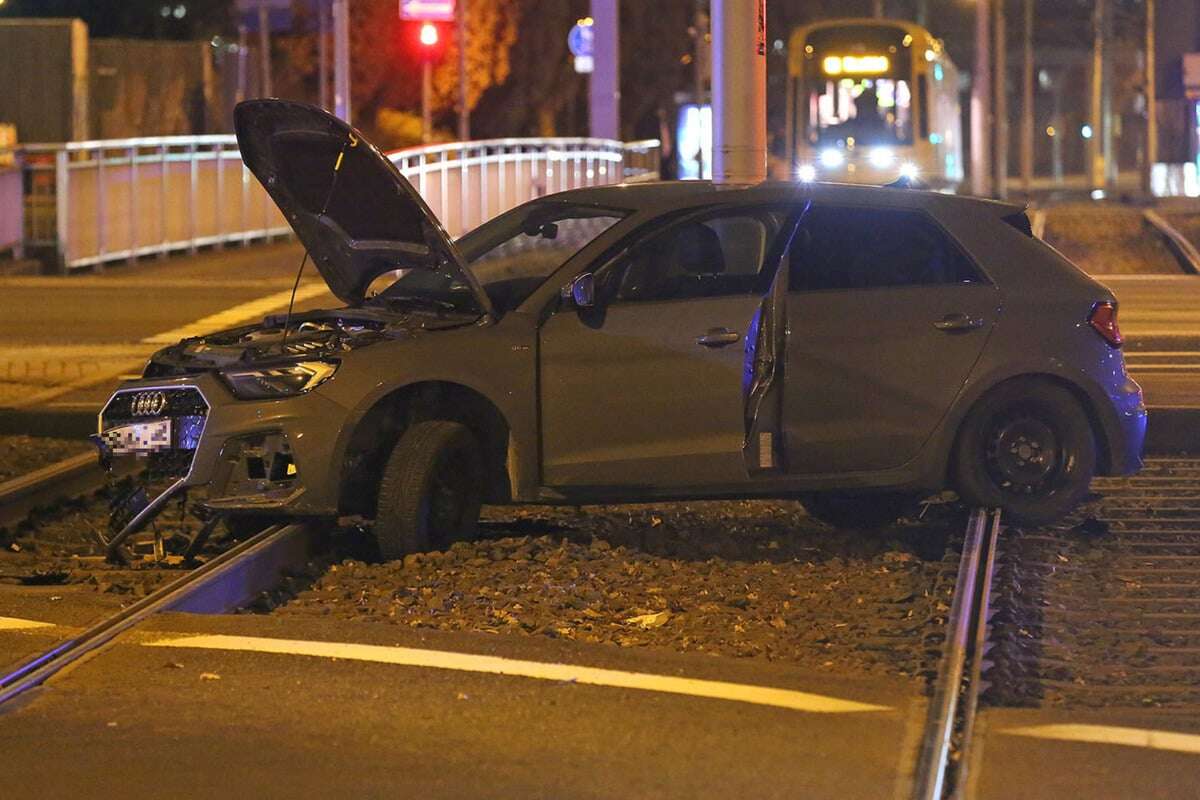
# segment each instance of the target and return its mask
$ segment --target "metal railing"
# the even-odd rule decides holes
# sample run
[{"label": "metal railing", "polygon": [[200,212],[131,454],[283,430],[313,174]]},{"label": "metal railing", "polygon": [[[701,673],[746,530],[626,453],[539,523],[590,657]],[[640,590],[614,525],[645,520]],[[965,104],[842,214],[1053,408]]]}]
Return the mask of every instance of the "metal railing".
[{"label": "metal railing", "polygon": [[[27,251],[52,254],[63,271],[139,257],[265,240],[290,233],[288,225],[252,174],[243,166],[233,135],[206,135],[22,145],[17,151],[23,187],[24,245]],[[452,236],[457,236],[493,216],[534,197],[566,189],[658,177],[660,144],[655,140],[626,143],[610,140],[577,138],[493,139],[407,149],[388,155],[425,198]],[[0,182],[0,216],[8,220],[13,201]]]}]

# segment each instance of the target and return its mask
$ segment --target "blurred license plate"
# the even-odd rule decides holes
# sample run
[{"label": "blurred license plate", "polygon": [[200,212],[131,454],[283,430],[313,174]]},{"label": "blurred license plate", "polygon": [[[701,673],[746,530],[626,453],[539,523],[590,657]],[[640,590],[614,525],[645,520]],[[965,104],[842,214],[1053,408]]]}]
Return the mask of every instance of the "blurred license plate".
[{"label": "blurred license plate", "polygon": [[102,437],[114,454],[147,453],[170,449],[171,445],[171,419],[161,419],[152,421],[131,424],[109,429],[103,432]]}]

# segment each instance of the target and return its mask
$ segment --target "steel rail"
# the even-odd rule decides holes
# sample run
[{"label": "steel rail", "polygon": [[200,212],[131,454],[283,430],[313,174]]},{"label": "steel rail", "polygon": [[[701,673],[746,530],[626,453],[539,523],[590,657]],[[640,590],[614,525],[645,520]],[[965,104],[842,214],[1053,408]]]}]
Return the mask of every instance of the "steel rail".
[{"label": "steel rail", "polygon": [[[952,791],[956,797],[965,783],[967,761],[966,752],[977,705],[987,630],[988,606],[996,542],[1000,528],[1000,511],[991,512],[992,525],[988,526],[989,511],[977,507],[971,513],[967,523],[951,606],[946,623],[947,632],[934,693],[929,705],[914,785],[913,797],[917,800],[940,800]],[[952,760],[956,739],[960,742],[957,759]]]},{"label": "steel rail", "polygon": [[59,642],[50,649],[21,663],[0,677],[0,706],[46,681],[68,665],[96,652],[120,635],[160,612],[228,613],[244,606],[275,586],[284,575],[302,569],[316,552],[322,531],[317,525],[309,523],[270,527],[126,608],[74,636]]},{"label": "steel rail", "polygon": [[94,452],[86,452],[63,460],[0,484],[0,529],[10,529],[20,524],[35,509],[82,496],[98,490],[104,486],[107,477]]}]

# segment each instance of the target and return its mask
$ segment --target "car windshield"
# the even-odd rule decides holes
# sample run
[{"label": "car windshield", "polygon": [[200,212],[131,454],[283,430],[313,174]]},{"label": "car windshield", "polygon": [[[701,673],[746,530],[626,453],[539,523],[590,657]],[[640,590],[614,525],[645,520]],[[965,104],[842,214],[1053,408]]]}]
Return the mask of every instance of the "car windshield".
[{"label": "car windshield", "polygon": [[[456,243],[470,270],[488,296],[497,312],[503,313],[516,307],[568,259],[627,215],[628,211],[549,200],[538,200],[517,207],[485,223],[458,239]],[[449,270],[430,271],[413,269],[383,275],[376,284],[383,289],[373,293],[367,303],[374,305],[409,305],[454,310],[471,308],[471,290]]]}]

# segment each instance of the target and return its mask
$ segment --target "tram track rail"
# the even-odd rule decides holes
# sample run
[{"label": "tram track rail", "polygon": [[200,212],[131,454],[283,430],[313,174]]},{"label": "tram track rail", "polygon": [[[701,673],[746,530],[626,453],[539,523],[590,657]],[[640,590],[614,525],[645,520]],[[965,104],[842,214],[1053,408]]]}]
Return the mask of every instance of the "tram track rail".
[{"label": "tram track rail", "polygon": [[289,525],[273,525],[190,571],[131,605],[87,628],[80,633],[57,642],[50,648],[24,660],[0,675],[0,710],[6,704],[47,681],[67,666],[96,654],[120,636],[159,613],[172,611],[219,614],[228,613],[244,607],[263,594],[272,590],[287,576],[301,572],[322,547],[324,528],[313,522]]},{"label": "tram track rail", "polygon": [[0,530],[13,530],[28,518],[31,513],[40,508],[46,508],[97,492],[105,486],[109,477],[100,465],[94,451],[77,455],[35,470],[19,477],[0,483]]},{"label": "tram track rail", "polygon": [[945,797],[957,797],[965,784],[972,730],[983,684],[984,659],[988,648],[988,625],[1001,512],[976,507],[969,515],[961,542],[961,551],[950,608],[946,620],[943,650],[922,736],[913,793],[914,800],[940,800]]}]

